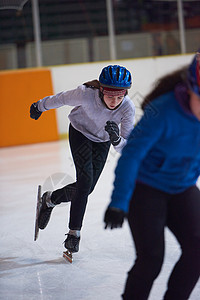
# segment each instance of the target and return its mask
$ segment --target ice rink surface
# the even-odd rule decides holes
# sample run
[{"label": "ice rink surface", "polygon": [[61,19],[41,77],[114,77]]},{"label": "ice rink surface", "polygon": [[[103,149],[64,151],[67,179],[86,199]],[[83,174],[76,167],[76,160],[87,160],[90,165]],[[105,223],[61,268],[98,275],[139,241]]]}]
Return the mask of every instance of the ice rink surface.
[{"label": "ice rink surface", "polygon": [[[69,204],[62,204],[53,210],[52,217],[46,229],[41,231],[37,242],[33,241],[37,186],[41,184],[44,191],[61,187],[66,184],[74,181],[75,173],[67,141],[54,142],[0,149],[0,235],[0,300],[50,300],[120,300],[126,278],[127,272],[132,265],[135,258],[135,254],[127,222],[122,229],[114,230],[103,230],[103,215],[109,201],[112,188],[113,172],[119,155],[111,148],[107,163],[94,192],[90,195],[82,231],[80,249],[79,253],[74,254],[74,260],[72,264],[66,262],[61,256],[64,249],[62,244],[68,229]],[[171,233],[166,229],[166,252],[164,264],[161,272],[152,289],[150,300],[161,300],[165,290],[168,276],[180,253],[179,247]],[[200,282],[198,282],[190,298],[192,300],[200,300]]]}]

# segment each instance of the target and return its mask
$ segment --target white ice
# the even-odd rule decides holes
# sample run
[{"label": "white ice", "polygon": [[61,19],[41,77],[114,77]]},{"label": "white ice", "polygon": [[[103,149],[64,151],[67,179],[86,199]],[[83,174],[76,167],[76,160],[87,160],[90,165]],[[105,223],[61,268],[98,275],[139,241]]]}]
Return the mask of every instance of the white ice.
[{"label": "white ice", "polygon": [[[94,192],[90,195],[81,236],[80,252],[74,255],[74,261],[71,265],[62,258],[63,247],[62,242],[64,241],[68,222],[69,204],[61,205],[53,210],[52,217],[46,229],[41,231],[37,242],[33,241],[35,211],[37,187],[40,183],[44,189],[55,189],[73,181],[75,173],[67,141],[55,142],[7,148],[0,149],[0,227],[1,231],[0,254],[0,299],[16,300],[58,300],[120,300],[127,274],[135,258],[135,254],[127,222],[122,229],[114,230],[103,230],[103,216],[111,194],[113,178],[113,172],[119,155],[112,149],[106,165]],[[164,264],[161,272],[152,289],[150,300],[161,300],[165,290],[168,276],[173,266],[180,254],[179,246],[170,232],[166,230],[166,252]],[[192,300],[200,300],[200,282],[198,282],[190,298]]]}]

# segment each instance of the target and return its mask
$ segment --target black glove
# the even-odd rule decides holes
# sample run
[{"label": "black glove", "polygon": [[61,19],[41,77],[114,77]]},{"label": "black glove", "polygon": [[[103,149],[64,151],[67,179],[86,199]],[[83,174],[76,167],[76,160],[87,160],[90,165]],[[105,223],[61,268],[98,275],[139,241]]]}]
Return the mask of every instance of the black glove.
[{"label": "black glove", "polygon": [[106,124],[105,129],[108,133],[110,138],[110,140],[113,146],[117,146],[120,143],[121,139],[120,135],[119,134],[119,128],[117,124],[113,121],[107,121]]},{"label": "black glove", "polygon": [[104,219],[105,225],[105,229],[109,228],[110,226],[110,229],[117,228],[121,228],[124,221],[125,215],[124,211],[121,210],[116,208],[108,207],[105,213]]},{"label": "black glove", "polygon": [[31,118],[36,120],[41,116],[42,112],[38,110],[37,103],[33,103],[30,108],[30,116]]}]

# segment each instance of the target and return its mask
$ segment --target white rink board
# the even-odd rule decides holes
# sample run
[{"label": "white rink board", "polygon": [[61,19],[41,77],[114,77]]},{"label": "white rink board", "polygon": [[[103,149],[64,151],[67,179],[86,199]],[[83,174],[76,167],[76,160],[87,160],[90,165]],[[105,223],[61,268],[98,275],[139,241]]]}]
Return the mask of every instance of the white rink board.
[{"label": "white rink board", "polygon": [[[56,67],[51,67],[53,86],[55,94],[62,91],[74,89],[78,86],[86,82],[94,79],[98,79],[100,73],[102,68],[110,64],[118,64],[124,66],[129,69],[132,74],[133,80],[133,84],[131,90],[129,91],[129,95],[137,108],[145,95],[151,90],[152,85],[156,79],[191,62],[193,55],[177,55],[175,56],[169,56],[150,58],[126,60],[109,61],[94,63],[71,65],[60,66]],[[62,134],[68,132],[68,128],[69,122],[67,117],[72,108],[67,106],[57,109],[57,118],[58,124],[59,134]],[[136,114],[138,114],[137,119],[140,117],[140,110],[136,110]]]}]

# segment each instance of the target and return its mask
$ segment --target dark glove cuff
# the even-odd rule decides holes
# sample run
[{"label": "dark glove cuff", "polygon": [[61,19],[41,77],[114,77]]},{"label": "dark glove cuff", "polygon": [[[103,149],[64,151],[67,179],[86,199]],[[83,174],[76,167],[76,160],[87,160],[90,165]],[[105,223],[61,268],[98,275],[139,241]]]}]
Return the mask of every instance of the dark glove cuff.
[{"label": "dark glove cuff", "polygon": [[41,113],[41,112],[38,108],[38,104],[37,103],[33,103],[35,109],[37,113]]},{"label": "dark glove cuff", "polygon": [[30,108],[30,116],[31,118],[36,120],[41,116],[42,112],[38,110],[38,106],[37,103],[33,103]]},{"label": "dark glove cuff", "polygon": [[115,146],[116,146],[120,143],[121,139],[121,137],[119,137],[116,141],[112,141],[112,145]]},{"label": "dark glove cuff", "polygon": [[108,207],[105,213],[104,219],[105,225],[105,229],[109,227],[112,228],[110,229],[122,227],[124,220],[125,216],[125,212],[120,209],[116,208]]}]

